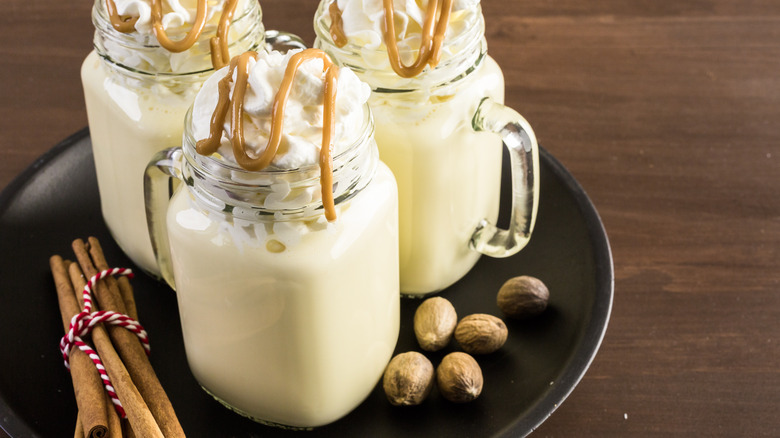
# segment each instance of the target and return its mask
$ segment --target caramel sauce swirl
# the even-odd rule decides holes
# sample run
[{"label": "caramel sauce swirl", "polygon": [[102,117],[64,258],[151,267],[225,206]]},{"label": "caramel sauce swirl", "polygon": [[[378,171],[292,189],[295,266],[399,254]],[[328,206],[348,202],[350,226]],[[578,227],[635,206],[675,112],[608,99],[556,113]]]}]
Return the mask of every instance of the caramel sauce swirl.
[{"label": "caramel sauce swirl", "polygon": [[[197,142],[196,151],[203,155],[210,155],[216,152],[220,146],[223,127],[229,112],[232,136],[231,147],[237,163],[246,170],[257,171],[266,168],[276,155],[280,144],[286,105],[297,71],[304,62],[311,59],[322,59],[325,76],[324,85],[323,122],[322,141],[319,159],[322,201],[326,219],[332,223],[336,218],[333,190],[332,143],[335,130],[335,103],[337,84],[338,68],[323,51],[316,49],[307,49],[292,56],[289,61],[279,90],[275,96],[272,108],[271,128],[265,149],[258,157],[251,157],[246,148],[243,129],[243,105],[248,85],[248,63],[250,58],[257,59],[257,52],[246,52],[232,59],[227,74],[218,83],[218,101],[210,122],[209,136]],[[234,73],[236,77],[231,98],[230,86]]]},{"label": "caramel sauce swirl", "polygon": [[[391,67],[400,77],[409,78],[419,75],[427,65],[434,67],[439,63],[441,56],[441,49],[452,9],[453,0],[429,0],[426,15],[421,34],[421,43],[417,57],[411,65],[407,66],[403,64],[399,52],[394,21],[395,14],[393,0],[383,0],[384,16],[384,31],[383,35]],[[348,42],[343,29],[343,20],[336,0],[334,0],[329,9],[331,20],[330,32],[333,42],[339,47],[343,47]]]},{"label": "caramel sauce swirl", "polygon": [[[207,0],[198,0],[195,19],[193,26],[181,40],[175,41],[170,39],[162,24],[162,0],[151,0],[151,15],[154,34],[161,46],[172,53],[179,53],[187,50],[192,47],[201,35],[207,19]],[[227,0],[220,18],[216,36],[210,39],[212,65],[216,69],[223,67],[229,58],[227,33],[238,2],[238,0]],[[122,16],[118,14],[114,0],[106,0],[106,8],[113,27],[119,32],[128,33],[132,31],[139,17]]]}]

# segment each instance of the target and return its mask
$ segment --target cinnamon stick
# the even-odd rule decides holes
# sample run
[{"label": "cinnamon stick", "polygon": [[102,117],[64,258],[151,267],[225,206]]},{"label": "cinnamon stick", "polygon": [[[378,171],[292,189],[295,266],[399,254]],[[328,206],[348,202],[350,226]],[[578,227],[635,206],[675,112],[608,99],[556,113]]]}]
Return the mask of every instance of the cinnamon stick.
[{"label": "cinnamon stick", "polygon": [[123,428],[125,438],[136,438],[136,435],[133,429],[130,425],[126,423],[124,429]]},{"label": "cinnamon stick", "polygon": [[77,412],[77,419],[74,434],[74,438],[85,438],[83,426],[81,420],[81,414]]},{"label": "cinnamon stick", "polygon": [[[160,383],[137,336],[124,328],[116,326],[108,326],[107,331],[114,345],[136,386],[146,402],[164,435],[169,438],[185,436],[171,403]],[[112,288],[108,282],[98,281],[94,289],[96,299],[102,309],[126,314],[127,310],[115,282]],[[82,270],[85,275],[90,278],[99,273],[91,259],[87,245],[80,238],[73,242],[72,246]],[[134,427],[136,434],[140,436],[147,436]],[[100,247],[96,246],[95,250],[101,252]]]},{"label": "cinnamon stick", "polygon": [[122,421],[112,403],[108,394],[109,393],[105,393],[105,398],[107,402],[107,412],[109,432],[106,438],[122,438],[123,434]]},{"label": "cinnamon stick", "polygon": [[[121,402],[130,422],[139,435],[146,437],[165,437],[130,376],[127,369],[117,353],[105,328],[101,323],[93,327],[92,339],[104,365],[114,388]],[[87,282],[77,263],[71,263],[69,269],[70,276],[74,286],[82,291]],[[83,308],[83,300],[80,299],[80,304]]]},{"label": "cinnamon stick", "polygon": [[[104,438],[108,430],[108,419],[106,415],[105,395],[101,378],[91,359],[84,352],[77,348],[72,348],[69,353],[70,371],[79,414],[77,420],[77,425],[81,424],[82,428],[81,437],[86,436],[92,438]],[[60,311],[64,329],[66,333],[69,329],[71,319],[81,311],[76,299],[66,268],[65,262],[60,256],[56,255],[50,258],[50,266],[56,287]]]},{"label": "cinnamon stick", "polygon": [[[128,421],[120,419],[115,409],[109,407],[109,428],[110,436],[107,438],[135,438],[136,436]],[[127,277],[121,276],[116,280],[122,296],[127,311],[127,315],[138,321],[138,316],[133,291],[131,286]],[[96,254],[90,250],[97,268],[102,271],[110,268],[103,256],[101,248],[100,254]],[[95,243],[99,246],[96,239],[90,237],[90,242],[94,239]]]},{"label": "cinnamon stick", "polygon": [[[126,310],[125,314],[138,321],[138,314],[132,287],[127,277],[121,276],[117,278],[110,276],[104,279],[107,283],[109,288],[113,288],[115,283],[118,289]],[[88,245],[89,253],[95,266],[98,271],[106,270],[111,268],[106,261],[102,248],[97,238],[93,237],[88,237]]]}]

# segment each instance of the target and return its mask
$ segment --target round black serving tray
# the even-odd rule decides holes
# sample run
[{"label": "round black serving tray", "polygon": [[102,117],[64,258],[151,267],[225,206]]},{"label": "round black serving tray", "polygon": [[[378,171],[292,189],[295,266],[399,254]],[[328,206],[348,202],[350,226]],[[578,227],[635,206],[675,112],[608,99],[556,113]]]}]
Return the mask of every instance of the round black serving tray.
[{"label": "round black serving tray", "polygon": [[[140,273],[133,281],[141,322],[150,334],[152,353],[150,358],[188,436],[195,437],[347,436],[402,437],[503,437],[527,435],[548,418],[579,382],[596,354],[607,327],[613,296],[613,265],[607,236],[596,210],[573,176],[543,148],[541,152],[541,196],[537,224],[530,244],[517,255],[501,260],[483,257],[466,277],[440,294],[452,302],[461,317],[474,312],[502,316],[495,302],[496,292],[506,279],[519,275],[533,275],[545,281],[551,292],[550,307],[540,316],[527,322],[507,321],[510,337],[501,351],[477,358],[486,380],[482,395],[474,402],[460,405],[447,402],[435,391],[422,405],[405,409],[389,405],[379,384],[362,405],[338,422],[311,431],[297,432],[263,426],[232,413],[206,394],[192,377],[186,362],[175,295],[168,287]],[[57,344],[63,332],[48,260],[53,253],[72,258],[71,243],[75,238],[99,237],[110,264],[121,267],[134,267],[113,241],[101,218],[89,133],[85,128],[53,148],[13,181],[0,196],[0,331],[3,335],[3,356],[0,362],[0,427],[13,437],[72,437],[77,410],[70,378],[62,363]],[[412,329],[412,316],[420,300],[402,299],[401,331],[396,352],[419,350]],[[454,342],[444,351],[428,355],[436,366],[445,354],[458,348]]]}]

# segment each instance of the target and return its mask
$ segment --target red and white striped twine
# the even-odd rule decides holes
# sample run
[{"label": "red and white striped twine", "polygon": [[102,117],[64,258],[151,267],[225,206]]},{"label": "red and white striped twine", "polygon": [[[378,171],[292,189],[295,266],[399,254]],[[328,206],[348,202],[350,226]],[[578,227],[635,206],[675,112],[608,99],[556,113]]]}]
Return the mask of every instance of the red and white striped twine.
[{"label": "red and white striped twine", "polygon": [[97,324],[102,323],[124,327],[137,335],[148,356],[150,349],[148,337],[146,332],[138,322],[126,315],[112,311],[102,311],[92,312],[92,287],[100,280],[110,275],[122,275],[132,279],[133,275],[131,269],[113,268],[101,272],[90,278],[83,290],[84,309],[72,318],[68,331],[60,342],[60,348],[66,368],[70,369],[69,364],[69,354],[72,348],[76,347],[83,351],[94,363],[99,373],[108,394],[120,417],[126,418],[126,414],[118,397],[110,381],[108,374],[97,353],[90,346],[83,342],[82,337],[87,335]]}]

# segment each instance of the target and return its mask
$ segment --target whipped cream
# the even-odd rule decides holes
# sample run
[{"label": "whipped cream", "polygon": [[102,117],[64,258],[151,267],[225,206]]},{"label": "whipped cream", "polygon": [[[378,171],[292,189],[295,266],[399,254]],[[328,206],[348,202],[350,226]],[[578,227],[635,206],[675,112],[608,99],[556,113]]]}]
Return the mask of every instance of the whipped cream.
[{"label": "whipped cream", "polygon": [[[162,3],[162,21],[163,27],[172,37],[183,36],[189,31],[195,20],[198,0],[167,0]],[[142,35],[153,35],[153,28],[151,14],[151,0],[113,0],[120,15],[139,17],[134,26],[136,31]],[[212,0],[207,2],[207,23],[214,25],[219,20],[225,1],[221,0]]]},{"label": "whipped cream", "polygon": [[[203,71],[211,68],[210,48],[209,41],[215,34],[227,0],[207,0],[207,18],[202,32],[193,46],[181,53],[173,53],[160,46],[154,34],[151,13],[151,0],[114,0],[118,15],[138,17],[132,32],[122,33],[112,28],[108,18],[105,0],[96,0],[96,12],[94,16],[98,30],[95,43],[99,52],[115,63],[137,70],[153,73],[186,73]],[[230,43],[246,40],[230,52],[236,53],[253,49],[263,40],[264,29],[262,23],[262,14],[258,3],[248,0],[239,0],[234,14],[233,21],[228,31],[228,39]],[[164,0],[162,4],[162,25],[167,35],[174,41],[182,40],[192,28],[197,14],[197,0]]]},{"label": "whipped cream", "polygon": [[[310,59],[302,63],[295,77],[286,107],[281,140],[277,153],[269,166],[273,169],[295,169],[318,164],[322,140],[323,122],[323,98],[324,76],[322,59]],[[265,150],[270,132],[274,99],[280,87],[290,58],[300,50],[283,54],[275,51],[258,53],[257,61],[250,59],[247,67],[249,71],[248,86],[244,102],[244,140],[250,155],[259,156]],[[349,68],[339,68],[335,106],[336,111],[332,153],[334,157],[348,148],[359,138],[365,118],[366,104],[371,92],[370,87],[359,80]],[[228,66],[219,70],[206,81],[195,99],[192,114],[192,128],[193,138],[198,141],[209,137],[210,122],[219,98],[218,83],[228,72]],[[222,137],[218,155],[227,162],[236,163],[230,142],[232,134],[228,116],[223,127]],[[231,81],[231,94],[234,85]]]},{"label": "whipped cream", "polygon": [[[382,58],[372,56],[366,59],[370,65],[376,67],[383,66],[386,62],[386,48],[384,40],[384,9],[382,0],[338,0],[338,7],[342,11],[343,29],[350,45],[361,47],[364,52],[374,50],[381,51],[385,57],[383,62],[379,62]],[[404,63],[408,64],[414,61],[419,50],[422,28],[425,21],[428,3],[435,0],[396,0],[394,4],[397,44]],[[447,42],[456,38],[473,24],[473,12],[479,4],[480,0],[454,0],[447,31],[445,35],[445,48],[442,59],[451,54],[446,51]]]},{"label": "whipped cream", "polygon": [[[342,27],[347,44],[340,48],[333,42],[330,32],[332,21],[329,0],[322,0],[315,19],[315,31],[317,35],[313,46],[328,52],[339,65],[360,66],[354,70],[359,78],[376,90],[390,89],[397,90],[419,89],[425,92],[423,96],[411,96],[417,105],[428,98],[430,93],[447,95],[447,90],[433,90],[433,86],[451,81],[465,70],[476,63],[484,50],[484,21],[479,0],[454,0],[442,46],[439,61],[434,69],[427,65],[419,75],[409,78],[400,77],[393,69],[384,39],[384,10],[382,0],[336,0],[341,13]],[[429,0],[395,0],[394,5],[396,40],[401,62],[405,65],[412,65],[418,56],[422,38],[421,34],[427,13]]]}]

